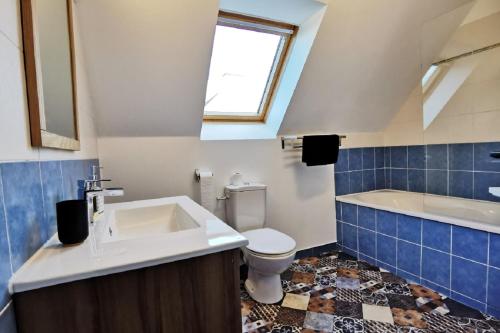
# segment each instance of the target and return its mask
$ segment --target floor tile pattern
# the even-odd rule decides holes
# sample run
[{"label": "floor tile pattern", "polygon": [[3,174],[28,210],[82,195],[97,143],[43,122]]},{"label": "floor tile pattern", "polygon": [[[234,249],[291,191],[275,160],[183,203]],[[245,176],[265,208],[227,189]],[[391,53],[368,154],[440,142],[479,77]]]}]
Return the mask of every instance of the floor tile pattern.
[{"label": "floor tile pattern", "polygon": [[363,333],[393,332],[400,333],[475,332],[479,333],[500,332],[500,321],[492,317],[450,299],[443,295],[423,286],[411,283],[382,269],[356,259],[342,252],[329,252],[316,257],[310,257],[296,260],[287,271],[282,274],[282,284],[285,292],[284,297],[279,303],[267,305],[253,301],[244,289],[242,280],[241,295],[243,333]]}]

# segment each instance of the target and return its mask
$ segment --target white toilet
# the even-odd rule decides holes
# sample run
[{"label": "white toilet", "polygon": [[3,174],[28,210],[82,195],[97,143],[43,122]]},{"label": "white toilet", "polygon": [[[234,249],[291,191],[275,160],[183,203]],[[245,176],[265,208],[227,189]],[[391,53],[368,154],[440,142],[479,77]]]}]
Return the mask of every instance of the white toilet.
[{"label": "white toilet", "polygon": [[282,299],[283,293],[280,276],[293,262],[296,252],[296,243],[294,239],[285,234],[270,228],[264,228],[266,205],[266,186],[261,184],[246,183],[242,185],[229,185],[225,187],[226,203],[226,215],[229,224],[245,236],[249,241],[249,245],[243,248],[244,259],[249,268],[248,277],[245,283],[245,288],[251,297],[258,302],[269,304],[278,302]]}]

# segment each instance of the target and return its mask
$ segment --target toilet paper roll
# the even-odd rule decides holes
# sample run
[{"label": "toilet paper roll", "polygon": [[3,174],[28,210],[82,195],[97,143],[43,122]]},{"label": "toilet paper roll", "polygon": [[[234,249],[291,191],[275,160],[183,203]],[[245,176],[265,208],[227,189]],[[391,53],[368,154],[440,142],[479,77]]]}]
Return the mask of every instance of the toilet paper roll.
[{"label": "toilet paper roll", "polygon": [[243,185],[243,175],[240,173],[235,173],[231,176],[230,180],[230,184],[233,185],[238,186]]},{"label": "toilet paper roll", "polygon": [[214,186],[213,181],[213,173],[210,171],[200,171],[200,191],[201,205],[205,208],[211,212],[214,212],[216,201]]}]

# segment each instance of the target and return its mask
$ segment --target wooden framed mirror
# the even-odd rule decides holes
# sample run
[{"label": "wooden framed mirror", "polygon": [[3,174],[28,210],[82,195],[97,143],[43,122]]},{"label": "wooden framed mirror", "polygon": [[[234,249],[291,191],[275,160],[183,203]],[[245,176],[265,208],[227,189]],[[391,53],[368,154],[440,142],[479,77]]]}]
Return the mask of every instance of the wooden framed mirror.
[{"label": "wooden framed mirror", "polygon": [[72,16],[72,0],[21,0],[21,11],[27,93],[29,113],[31,140],[32,146],[71,150],[80,150],[78,123],[74,43]]}]

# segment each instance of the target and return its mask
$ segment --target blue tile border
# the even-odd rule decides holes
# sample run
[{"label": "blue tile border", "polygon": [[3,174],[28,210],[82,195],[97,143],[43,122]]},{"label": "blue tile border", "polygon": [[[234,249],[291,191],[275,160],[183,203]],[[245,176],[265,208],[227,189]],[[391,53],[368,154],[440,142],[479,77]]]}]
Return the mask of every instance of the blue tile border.
[{"label": "blue tile border", "polygon": [[[500,312],[500,298],[496,296],[500,294],[500,235],[457,226],[435,221],[422,219],[380,210],[373,210],[375,215],[365,207],[335,202],[337,207],[342,207],[342,213],[337,215],[338,244],[341,250],[355,257],[375,264],[405,278],[437,290],[457,301],[494,316]],[[357,213],[348,214],[350,221],[345,221],[344,207],[348,207],[348,211]]]},{"label": "blue tile border", "polygon": [[[88,178],[91,174],[91,166],[100,164],[97,159],[88,159],[86,160],[34,161],[22,162],[8,162],[0,163],[0,311],[5,308],[9,301],[7,286],[10,277],[26,260],[56,232],[56,220],[55,205],[58,201],[77,198],[82,196],[81,180]],[[3,314],[0,318],[0,326],[6,325],[6,319]],[[8,310],[9,314],[14,312]]]},{"label": "blue tile border", "polygon": [[336,194],[341,195],[369,191],[375,189],[393,189],[416,192],[500,202],[500,198],[492,196],[487,189],[491,186],[500,186],[500,160],[490,157],[490,152],[500,150],[500,142],[491,142],[487,143],[471,143],[403,146],[340,149],[339,159],[334,168]]}]

